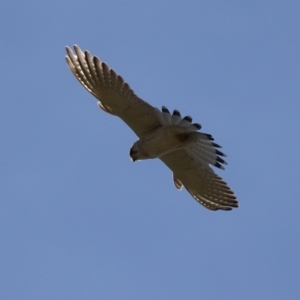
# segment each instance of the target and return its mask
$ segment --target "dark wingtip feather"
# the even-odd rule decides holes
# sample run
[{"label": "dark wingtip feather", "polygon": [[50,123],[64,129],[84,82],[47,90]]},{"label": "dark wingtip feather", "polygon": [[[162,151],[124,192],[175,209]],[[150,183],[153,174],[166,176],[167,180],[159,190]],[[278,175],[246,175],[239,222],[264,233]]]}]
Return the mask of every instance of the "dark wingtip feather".
[{"label": "dark wingtip feather", "polygon": [[193,126],[197,128],[199,130],[203,127],[198,123],[193,123]]},{"label": "dark wingtip feather", "polygon": [[207,134],[205,134],[209,140],[213,141],[215,139],[211,136],[213,135]]},{"label": "dark wingtip feather", "polygon": [[192,122],[192,118],[189,116],[185,116],[183,119],[191,123]]},{"label": "dark wingtip feather", "polygon": [[169,110],[164,106],[162,106],[162,112],[165,113],[169,113],[170,114]]},{"label": "dark wingtip feather", "polygon": [[223,164],[227,164],[227,162],[222,159],[223,158],[217,157],[216,161],[217,161]]},{"label": "dark wingtip feather", "polygon": [[[220,156],[226,157],[226,155],[222,152],[216,149],[215,148],[215,153]],[[212,142],[212,144],[213,144],[213,143]]]},{"label": "dark wingtip feather", "polygon": [[216,148],[222,148],[222,146],[220,146],[220,145],[213,142],[212,141],[212,145]]},{"label": "dark wingtip feather", "polygon": [[212,210],[216,211],[220,210],[225,211],[231,211],[232,209],[233,208],[229,207],[223,206],[225,207],[218,207]]},{"label": "dark wingtip feather", "polygon": [[222,208],[222,210],[227,211],[231,211],[233,209],[230,207],[225,207],[227,208]]},{"label": "dark wingtip feather", "polygon": [[224,167],[218,162],[217,161],[214,165],[214,166],[223,170],[224,170]]},{"label": "dark wingtip feather", "polygon": [[173,115],[181,117],[181,115],[179,111],[175,109],[173,112]]}]

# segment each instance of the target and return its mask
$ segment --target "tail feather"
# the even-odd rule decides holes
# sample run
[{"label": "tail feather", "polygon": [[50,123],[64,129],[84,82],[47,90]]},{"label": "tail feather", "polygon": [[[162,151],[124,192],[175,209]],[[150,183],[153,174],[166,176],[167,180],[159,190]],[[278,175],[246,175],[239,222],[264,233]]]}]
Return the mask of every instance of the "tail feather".
[{"label": "tail feather", "polygon": [[197,131],[201,129],[201,125],[197,123],[192,123],[192,117],[186,116],[182,118],[180,112],[175,109],[171,115],[170,111],[164,106],[163,106],[161,111],[155,107],[155,113],[162,126],[166,127],[171,126],[176,126],[181,129],[188,134],[188,136],[192,139],[192,143],[188,143],[184,149],[188,152],[191,157],[200,162],[209,170],[212,171],[210,165],[217,167],[224,170],[224,166],[222,165],[227,165],[227,162],[219,156],[225,157],[227,156],[216,148],[221,148],[221,146],[213,142],[214,138],[209,134],[198,132]]},{"label": "tail feather", "polygon": [[194,142],[188,145],[185,149],[193,158],[199,161],[205,166],[209,169],[210,169],[209,165],[212,165],[221,169],[224,170],[224,166],[222,165],[227,165],[227,162],[219,156],[226,157],[226,155],[217,149],[216,150],[215,145],[211,140],[211,136],[206,134],[197,132],[198,133],[192,133],[194,141]]},{"label": "tail feather", "polygon": [[182,118],[180,113],[178,110],[174,110],[172,116],[168,110],[164,105],[161,112],[158,108],[155,109],[155,113],[162,126],[176,126],[184,128],[187,132],[191,131],[195,132],[201,129],[201,125],[197,123],[192,124],[192,118],[189,116]]}]

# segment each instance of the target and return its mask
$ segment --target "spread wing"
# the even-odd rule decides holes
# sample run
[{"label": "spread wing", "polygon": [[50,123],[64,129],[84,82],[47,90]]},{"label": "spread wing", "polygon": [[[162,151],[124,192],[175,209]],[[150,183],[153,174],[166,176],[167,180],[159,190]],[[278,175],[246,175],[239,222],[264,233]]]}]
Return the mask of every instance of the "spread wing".
[{"label": "spread wing", "polygon": [[98,105],[105,111],[121,118],[139,137],[144,134],[161,125],[155,114],[154,107],[137,97],[120,75],[118,75],[103,62],[95,56],[93,56],[87,51],[83,52],[77,45],[74,45],[75,55],[69,47],[66,47],[67,54],[66,60],[70,69],[81,84],[93,95],[99,100]]},{"label": "spread wing", "polygon": [[219,176],[214,173],[212,169],[206,167],[187,153],[185,150],[178,150],[165,155],[160,158],[173,172],[175,186],[180,189],[184,186],[194,199],[207,208],[211,210],[231,210],[232,207],[238,207],[238,202],[234,194],[225,182]]}]

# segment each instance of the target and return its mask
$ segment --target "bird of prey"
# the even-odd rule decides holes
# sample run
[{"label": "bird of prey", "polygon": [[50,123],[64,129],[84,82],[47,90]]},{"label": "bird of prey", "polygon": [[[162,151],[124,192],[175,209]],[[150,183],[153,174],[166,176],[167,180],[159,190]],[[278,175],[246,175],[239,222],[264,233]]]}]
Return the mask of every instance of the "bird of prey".
[{"label": "bird of prey", "polygon": [[234,194],[228,186],[212,169],[211,165],[221,169],[228,163],[223,159],[225,155],[218,149],[222,147],[215,143],[211,135],[200,132],[201,125],[197,123],[192,123],[192,119],[189,115],[182,118],[180,112],[176,110],[171,114],[167,108],[163,106],[162,111],[152,106],[138,97],[120,75],[110,68],[96,56],[92,56],[88,51],[82,51],[78,46],[74,45],[75,54],[70,48],[66,47],[67,54],[66,61],[71,71],[81,84],[94,96],[98,99],[98,106],[106,112],[119,117],[135,132],[139,139],[132,146],[129,153],[132,161],[158,158],[167,165],[173,174],[173,180],[176,188],[181,190],[184,186],[193,198],[209,210],[229,210],[238,206],[238,202]]}]

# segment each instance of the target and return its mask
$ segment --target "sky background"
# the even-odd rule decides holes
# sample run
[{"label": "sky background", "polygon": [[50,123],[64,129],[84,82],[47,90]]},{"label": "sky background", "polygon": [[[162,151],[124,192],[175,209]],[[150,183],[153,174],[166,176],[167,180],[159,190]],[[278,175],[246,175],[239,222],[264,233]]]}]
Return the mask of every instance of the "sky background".
[{"label": "sky background", "polygon": [[[0,107],[0,299],[27,299],[253,299],[300,299],[300,220],[300,162],[299,158],[300,104],[300,1],[157,1],[100,1],[22,1],[1,1],[0,8],[0,66],[1,98]],[[191,115],[194,121],[202,124],[203,132],[212,134],[227,155],[228,166],[225,171],[217,171],[236,193],[241,207],[230,212],[210,212],[200,205],[185,191],[179,192],[174,186],[170,170],[159,159],[132,163],[129,157],[129,149],[137,137],[121,120],[98,109],[94,98],[77,82],[65,63],[65,46],[76,44],[99,57],[124,78],[139,97],[157,107],[164,105],[171,110],[178,109],[182,115]]]}]

